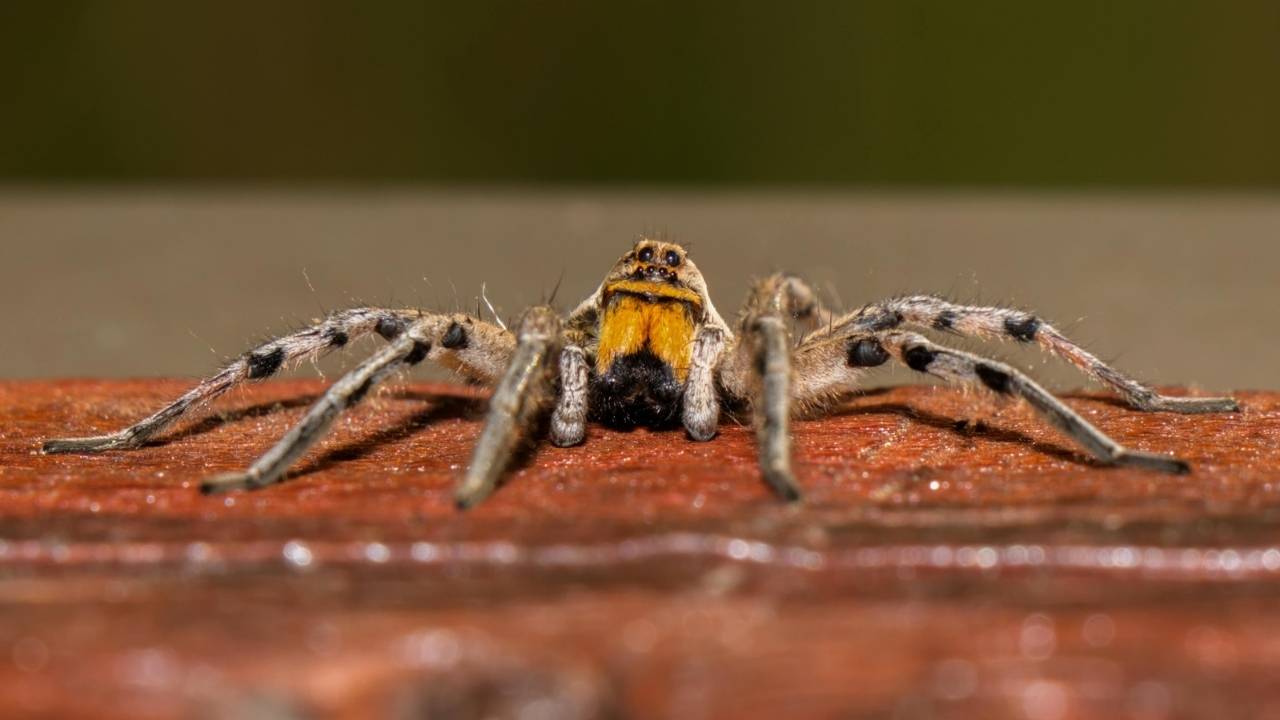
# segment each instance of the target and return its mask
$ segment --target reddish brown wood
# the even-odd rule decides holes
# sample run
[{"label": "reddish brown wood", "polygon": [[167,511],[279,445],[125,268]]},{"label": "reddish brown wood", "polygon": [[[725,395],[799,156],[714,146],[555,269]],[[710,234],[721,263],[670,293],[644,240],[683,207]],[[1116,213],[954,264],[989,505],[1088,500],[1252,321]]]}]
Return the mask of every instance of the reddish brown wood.
[{"label": "reddish brown wood", "polygon": [[464,515],[451,508],[450,488],[478,431],[476,392],[428,385],[387,392],[355,411],[282,487],[228,497],[203,497],[194,489],[202,476],[241,467],[282,434],[323,386],[313,382],[271,382],[236,393],[162,443],[133,453],[46,457],[36,451],[40,438],[119,428],[183,389],[183,381],[0,383],[0,716],[233,717],[501,716],[556,717],[1026,717],[1257,717],[1280,712],[1280,394],[1242,393],[1242,414],[1198,417],[1136,414],[1098,396],[1073,396],[1071,404],[1133,448],[1177,453],[1195,464],[1185,478],[1097,467],[1019,407],[945,389],[903,388],[867,393],[835,418],[796,424],[797,469],[809,502],[796,508],[775,503],[759,480],[749,430],[729,425],[715,442],[695,445],[676,432],[615,433],[592,427],[584,447],[537,449],[485,505]]}]

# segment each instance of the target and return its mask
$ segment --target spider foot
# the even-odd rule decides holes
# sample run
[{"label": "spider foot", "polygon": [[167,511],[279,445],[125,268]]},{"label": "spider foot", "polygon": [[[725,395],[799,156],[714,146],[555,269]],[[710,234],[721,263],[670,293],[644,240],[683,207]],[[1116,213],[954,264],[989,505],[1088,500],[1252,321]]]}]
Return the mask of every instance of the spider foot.
[{"label": "spider foot", "polygon": [[1146,411],[1161,411],[1188,414],[1196,414],[1234,412],[1240,412],[1240,405],[1235,399],[1225,397],[1215,398],[1156,396],[1142,403],[1139,408]]},{"label": "spider foot", "polygon": [[765,481],[781,499],[787,502],[797,502],[803,499],[803,495],[793,475],[789,469],[766,469],[763,474]]},{"label": "spider foot", "polygon": [[253,474],[241,472],[242,473],[227,473],[218,475],[205,479],[200,486],[201,493],[207,495],[219,494],[239,490],[252,490],[261,488],[269,484]]},{"label": "spider foot", "polygon": [[41,452],[47,454],[93,453],[121,449],[129,449],[137,447],[137,443],[127,436],[116,434],[112,435],[79,438],[52,439],[42,443]]},{"label": "spider foot", "polygon": [[1172,456],[1136,451],[1124,451],[1113,458],[1110,463],[1119,466],[1127,466],[1153,470],[1170,474],[1183,475],[1190,473],[1191,469],[1187,462]]},{"label": "spider foot", "polygon": [[490,483],[469,481],[465,481],[455,492],[454,499],[457,510],[468,510],[476,506],[490,495],[494,489],[494,485]]}]

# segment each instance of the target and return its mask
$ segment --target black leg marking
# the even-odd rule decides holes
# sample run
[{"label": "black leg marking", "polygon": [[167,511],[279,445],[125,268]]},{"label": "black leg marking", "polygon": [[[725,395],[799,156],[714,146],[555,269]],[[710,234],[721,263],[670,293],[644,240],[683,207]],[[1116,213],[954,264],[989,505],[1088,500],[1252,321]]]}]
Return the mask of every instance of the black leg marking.
[{"label": "black leg marking", "polygon": [[1000,394],[1008,394],[1010,391],[1011,378],[1009,374],[999,369],[983,363],[977,363],[974,367],[974,371],[983,384],[993,391]]},{"label": "black leg marking", "polygon": [[879,342],[871,338],[858,338],[850,344],[847,355],[847,364],[852,367],[875,367],[884,364],[890,357],[888,353]]},{"label": "black leg marking", "polygon": [[389,341],[393,340],[400,336],[406,328],[405,322],[401,319],[397,317],[383,317],[378,320],[376,325],[375,330],[380,336]]},{"label": "black leg marking", "polygon": [[944,310],[936,316],[932,324],[933,328],[940,331],[953,332],[955,322],[958,318],[957,314],[953,311],[948,310]]},{"label": "black leg marking", "polygon": [[467,331],[462,325],[455,321],[450,324],[441,341],[442,346],[451,350],[464,349],[468,347],[469,343],[469,339]]},{"label": "black leg marking", "polygon": [[1039,319],[1032,315],[1027,315],[1020,318],[1009,318],[1005,320],[1004,327],[1007,333],[1015,339],[1021,342],[1029,342],[1034,340],[1040,328],[1041,323]]},{"label": "black leg marking", "polygon": [[427,356],[431,348],[431,344],[426,342],[416,341],[412,350],[405,358],[404,362],[408,365],[413,366],[422,362]]},{"label": "black leg marking", "polygon": [[927,372],[928,367],[931,365],[936,357],[936,353],[928,348],[920,345],[915,345],[904,350],[904,357],[905,361],[910,368],[919,372]]},{"label": "black leg marking", "polygon": [[329,330],[326,335],[328,339],[329,348],[341,348],[347,345],[350,339],[346,332],[339,330]]},{"label": "black leg marking", "polygon": [[904,321],[904,317],[902,313],[896,310],[892,310],[881,308],[877,308],[878,314],[860,323],[860,327],[870,331],[880,331],[892,329],[901,325]]},{"label": "black leg marking", "polygon": [[283,364],[285,357],[285,350],[281,347],[277,347],[269,351],[252,353],[247,356],[246,361],[248,368],[248,378],[253,380],[266,378],[276,373]]}]

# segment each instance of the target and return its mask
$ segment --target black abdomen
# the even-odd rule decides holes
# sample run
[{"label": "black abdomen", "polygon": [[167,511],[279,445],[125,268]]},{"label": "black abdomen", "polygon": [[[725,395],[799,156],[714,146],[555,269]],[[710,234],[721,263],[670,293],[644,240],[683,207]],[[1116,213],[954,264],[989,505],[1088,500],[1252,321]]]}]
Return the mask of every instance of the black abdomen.
[{"label": "black abdomen", "polygon": [[682,389],[671,367],[647,349],[615,359],[607,374],[590,378],[590,410],[593,420],[621,430],[642,427],[654,429],[666,428],[678,424],[680,417]]}]

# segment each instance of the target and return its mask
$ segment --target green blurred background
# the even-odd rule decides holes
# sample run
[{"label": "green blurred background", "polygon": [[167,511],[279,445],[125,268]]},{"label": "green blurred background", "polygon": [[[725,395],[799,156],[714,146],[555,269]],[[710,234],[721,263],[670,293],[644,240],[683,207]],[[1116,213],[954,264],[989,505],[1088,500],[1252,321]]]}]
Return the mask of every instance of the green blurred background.
[{"label": "green blurred background", "polygon": [[1194,2],[1167,0],[788,2],[559,1],[401,2],[70,0],[62,2],[8,2],[0,6],[1,180],[11,183],[212,181],[475,184],[849,184],[879,186],[1193,187],[1275,188],[1280,177],[1280,1]]}]

